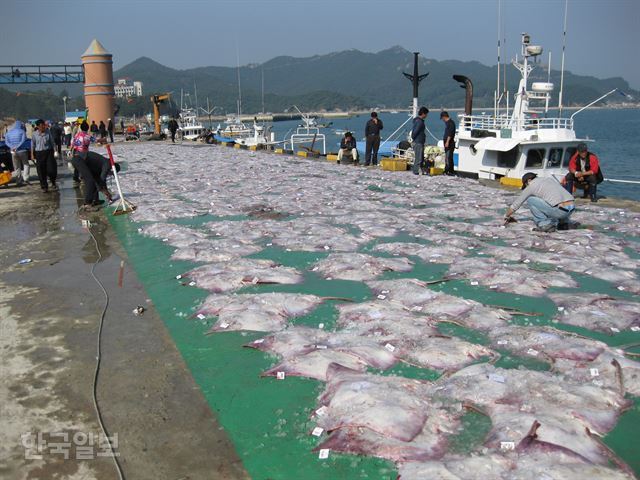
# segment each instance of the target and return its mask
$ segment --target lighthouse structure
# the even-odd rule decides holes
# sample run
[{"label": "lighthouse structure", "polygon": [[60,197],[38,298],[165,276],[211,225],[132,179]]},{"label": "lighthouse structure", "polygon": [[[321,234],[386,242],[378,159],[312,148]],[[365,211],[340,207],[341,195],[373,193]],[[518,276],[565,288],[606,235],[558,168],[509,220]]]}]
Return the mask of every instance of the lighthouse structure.
[{"label": "lighthouse structure", "polygon": [[81,57],[84,70],[85,81],[84,86],[85,105],[88,110],[88,117],[90,121],[94,121],[98,124],[102,120],[106,125],[109,119],[113,119],[114,113],[115,98],[113,76],[113,66],[112,55],[102,45],[98,40],[94,39]]}]

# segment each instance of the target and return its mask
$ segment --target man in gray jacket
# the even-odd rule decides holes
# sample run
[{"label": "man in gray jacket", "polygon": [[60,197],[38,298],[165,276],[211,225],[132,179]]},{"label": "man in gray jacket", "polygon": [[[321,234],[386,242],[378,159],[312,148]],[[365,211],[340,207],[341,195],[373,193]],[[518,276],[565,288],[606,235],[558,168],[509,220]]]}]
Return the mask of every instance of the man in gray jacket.
[{"label": "man in gray jacket", "polygon": [[526,202],[534,218],[536,224],[535,231],[552,232],[558,229],[567,229],[569,218],[575,209],[574,198],[555,178],[543,177],[538,178],[536,173],[525,173],[522,179],[522,192],[507,210],[505,214],[505,221],[509,220],[514,213]]}]

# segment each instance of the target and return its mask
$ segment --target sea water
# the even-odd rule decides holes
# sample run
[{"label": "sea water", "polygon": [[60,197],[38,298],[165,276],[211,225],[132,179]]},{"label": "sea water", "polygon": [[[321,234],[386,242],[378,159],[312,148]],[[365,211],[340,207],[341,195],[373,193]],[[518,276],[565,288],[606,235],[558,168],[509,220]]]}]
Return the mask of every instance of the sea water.
[{"label": "sea water", "polygon": [[[590,109],[577,114],[575,118],[575,129],[578,137],[591,139],[595,141],[589,144],[589,149],[599,157],[605,178],[628,180],[640,182],[640,171],[635,167],[640,167],[640,109]],[[358,140],[363,139],[365,125],[370,115],[360,115],[347,118],[325,119],[321,118],[317,121],[322,124],[331,124],[320,130],[326,137],[326,152],[336,152],[344,131],[351,131]],[[626,184],[606,181],[599,186],[599,195],[640,201],[640,184]],[[383,140],[407,120],[407,113],[379,113],[384,124]],[[444,124],[439,118],[439,111],[433,110],[427,118],[426,125],[433,136],[428,134],[427,142],[431,144],[442,138]],[[302,120],[275,122],[273,126],[277,140],[288,139]],[[412,122],[408,122],[395,138],[393,145],[404,139]],[[562,116],[569,117],[576,110],[565,110]],[[452,117],[458,125],[458,112],[451,112]],[[313,149],[321,150],[321,143],[317,142]],[[476,109],[477,114],[482,113],[483,109]],[[551,112],[550,116],[555,116],[558,112]]]}]

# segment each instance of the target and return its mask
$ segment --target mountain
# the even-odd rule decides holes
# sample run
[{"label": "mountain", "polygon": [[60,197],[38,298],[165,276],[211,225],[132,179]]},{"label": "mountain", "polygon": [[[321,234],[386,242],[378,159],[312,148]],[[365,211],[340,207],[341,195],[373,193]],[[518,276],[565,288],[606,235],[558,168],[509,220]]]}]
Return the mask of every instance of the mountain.
[{"label": "mountain", "polygon": [[[253,64],[240,67],[243,102],[243,112],[261,111],[261,86],[264,77],[266,111],[280,111],[299,101],[307,110],[311,104],[329,110],[334,108],[351,109],[359,106],[397,108],[409,106],[411,99],[411,84],[401,73],[413,71],[413,54],[398,45],[376,53],[349,50],[301,58],[286,56],[276,57],[262,64]],[[125,76],[145,82],[145,92],[174,91],[174,99],[181,88],[193,94],[195,81],[200,99],[209,96],[211,102],[230,111],[234,111],[238,94],[237,80],[238,68],[211,66],[180,70],[175,70],[160,64],[145,56],[115,72],[116,78]],[[479,62],[443,61],[420,57],[420,73],[430,72],[420,86],[420,103],[433,107],[462,107],[464,93],[451,78],[453,74],[461,74],[473,79],[475,93],[474,104],[480,107],[492,106],[498,67],[483,65]],[[594,77],[575,75],[567,71],[565,75],[564,105],[584,105],[615,87],[635,96],[639,95],[621,78],[598,79]],[[513,66],[507,66],[507,82],[512,93],[519,82],[519,74]],[[539,65],[533,72],[532,81],[547,81],[547,69]],[[550,78],[558,87],[561,72],[553,70]],[[609,102],[620,101],[623,97],[609,97]],[[304,101],[310,94],[314,100],[308,103]]]},{"label": "mountain", "polygon": [[[413,71],[413,54],[399,45],[374,53],[367,53],[355,49],[302,58],[287,56],[276,57],[262,64],[251,64],[240,67],[243,114],[262,111],[262,85],[264,80],[264,110],[281,113],[295,105],[305,111],[350,110],[369,108],[406,108],[411,104],[412,85],[401,73]],[[114,72],[114,78],[128,78],[143,82],[143,97],[127,101],[119,99],[120,114],[127,115],[148,113],[151,109],[149,97],[153,93],[172,92],[172,104],[164,107],[163,112],[174,112],[179,108],[181,89],[185,94],[183,98],[192,105],[196,86],[200,106],[206,106],[207,96],[211,107],[216,106],[230,114],[237,110],[238,88],[238,69],[234,67],[207,66],[180,70],[163,65],[147,57],[141,57]],[[485,108],[492,106],[498,66],[487,66],[475,61],[439,60],[420,57],[420,73],[430,73],[420,86],[420,104],[436,109],[463,107],[464,92],[452,78],[452,74],[461,74],[471,78],[474,84],[474,107]],[[631,89],[626,81],[619,77],[600,79],[590,76],[579,76],[565,70],[565,85],[563,102],[566,106],[587,104],[613,88],[618,88],[638,99],[640,93]],[[13,86],[13,94],[0,88],[0,110],[6,115],[18,115],[42,116],[58,110],[55,103],[61,104],[61,95],[54,85],[48,94],[57,97],[41,103],[48,106],[45,114],[34,110],[34,95],[46,95],[42,92],[27,92],[28,88],[21,89],[23,96],[17,97]],[[510,64],[507,68],[507,82],[511,96],[518,85],[519,73]],[[531,77],[532,81],[547,81],[547,71],[543,65],[537,65]],[[560,81],[560,71],[552,70],[550,79],[558,88]],[[606,103],[618,103],[624,101],[624,97],[615,95],[607,98]],[[79,85],[67,85],[70,95],[80,95]],[[551,105],[558,105],[555,93]],[[81,103],[81,97],[73,100]]]}]

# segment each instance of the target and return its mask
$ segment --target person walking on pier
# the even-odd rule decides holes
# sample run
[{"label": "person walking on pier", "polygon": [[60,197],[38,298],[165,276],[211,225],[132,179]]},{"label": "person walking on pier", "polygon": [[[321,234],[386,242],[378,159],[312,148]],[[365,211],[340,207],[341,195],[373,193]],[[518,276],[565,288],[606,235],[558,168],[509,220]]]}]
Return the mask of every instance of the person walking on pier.
[{"label": "person walking on pier", "polygon": [[107,129],[105,123],[101,120],[98,128],[101,140],[102,139],[106,139],[107,135]]},{"label": "person walking on pier", "polygon": [[168,123],[168,128],[170,132],[171,136],[171,139],[172,143],[175,143],[175,139],[176,133],[178,129],[178,123],[177,121],[173,116]]},{"label": "person walking on pier", "polygon": [[425,168],[424,161],[424,148],[426,141],[426,129],[424,121],[428,114],[429,110],[425,107],[421,107],[418,112],[418,116],[414,118],[411,135],[414,154],[413,171],[414,175],[419,175],[422,168],[423,173],[428,174],[428,172]]},{"label": "person walking on pier", "polygon": [[35,122],[36,130],[33,132],[31,144],[32,156],[36,161],[36,166],[41,188],[45,193],[49,191],[47,179],[51,182],[51,186],[52,190],[59,190],[56,183],[57,175],[57,164],[54,155],[55,142],[50,130],[46,126],[44,120],[40,119]]},{"label": "person walking on pier", "polygon": [[10,148],[13,166],[13,176],[15,177],[17,186],[21,186],[25,184],[30,185],[29,178],[30,170],[28,150],[26,145],[27,139],[26,133],[24,125],[21,121],[16,120],[12,127],[8,131],[5,138],[6,145]]},{"label": "person walking on pier", "polygon": [[523,175],[522,180],[522,192],[507,210],[505,214],[505,222],[509,221],[514,213],[526,202],[536,223],[534,230],[548,233],[557,230],[568,230],[570,216],[575,210],[574,198],[554,177],[539,177],[534,173],[530,172]]},{"label": "person walking on pier", "polygon": [[597,185],[601,177],[598,157],[594,154],[588,151],[587,145],[582,142],[577,145],[577,151],[571,158],[569,162],[569,172],[565,178],[565,187],[569,193],[573,194],[574,185],[584,189],[583,199],[590,195],[591,202],[597,202]]},{"label": "person walking on pier", "polygon": [[113,143],[114,141],[114,126],[113,122],[111,118],[109,118],[108,121],[107,129],[110,141],[110,143]]},{"label": "person walking on pier", "polygon": [[448,111],[442,111],[440,114],[440,118],[445,124],[443,139],[445,154],[445,165],[444,174],[450,176],[455,176],[454,165],[454,158],[455,140],[456,126],[454,121],[450,117]]},{"label": "person walking on pier", "polygon": [[92,120],[90,127],[91,136],[92,135],[96,138],[98,137],[99,129],[98,125],[95,122],[95,120]]},{"label": "person walking on pier", "polygon": [[383,122],[378,117],[377,113],[375,111],[371,113],[371,117],[365,127],[366,146],[365,161],[365,166],[371,165],[376,166],[378,162],[377,161],[378,150],[380,145],[380,132],[383,128]]}]

